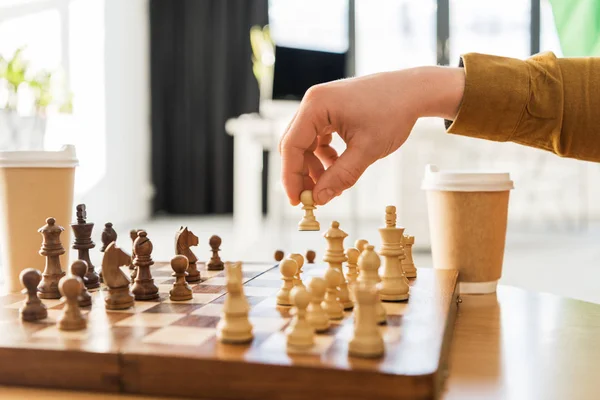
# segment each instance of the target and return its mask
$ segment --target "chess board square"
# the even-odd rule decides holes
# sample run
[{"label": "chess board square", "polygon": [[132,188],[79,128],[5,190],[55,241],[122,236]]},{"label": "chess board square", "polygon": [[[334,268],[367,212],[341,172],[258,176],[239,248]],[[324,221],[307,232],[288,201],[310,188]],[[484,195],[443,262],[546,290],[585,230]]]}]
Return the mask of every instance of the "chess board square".
[{"label": "chess board square", "polygon": [[284,332],[277,332],[264,341],[261,346],[261,351],[280,353],[282,352],[290,354],[299,354],[320,355],[326,353],[327,351],[332,345],[335,339],[335,336],[325,335],[315,335],[315,343],[311,349],[301,349],[287,348],[287,340]]},{"label": "chess board square", "polygon": [[218,323],[221,318],[216,316],[196,315],[187,315],[181,319],[178,320],[172,325],[177,326],[200,327],[205,328],[216,328]]},{"label": "chess board square", "polygon": [[188,304],[207,304],[213,301],[222,295],[219,293],[193,293],[193,297],[191,300],[181,301],[173,301],[168,298],[164,300],[164,303]]},{"label": "chess board square", "polygon": [[157,302],[143,301],[135,301],[134,306],[128,309],[120,310],[105,310],[112,313],[126,313],[128,314],[141,313],[151,308],[156,306],[158,304]]},{"label": "chess board square", "polygon": [[401,339],[402,335],[402,329],[401,327],[393,326],[383,326],[381,327],[380,328],[380,332],[381,331],[385,342],[388,343],[392,343],[397,342]]},{"label": "chess board square", "polygon": [[224,276],[222,271],[216,271],[202,270],[201,273],[201,277],[204,279],[212,279],[215,277]]},{"label": "chess board square", "polygon": [[282,276],[280,272],[275,270],[274,271],[270,271],[263,274],[258,278],[256,279],[263,280],[269,280],[280,281],[281,283],[282,277]]},{"label": "chess board square", "polygon": [[383,305],[387,315],[403,315],[407,310],[408,305],[407,302],[382,302]]},{"label": "chess board square", "polygon": [[56,339],[79,340],[84,340],[88,338],[90,334],[90,330],[86,328],[82,330],[76,331],[65,331],[58,329],[58,325],[51,325],[51,326],[36,332],[32,335],[33,338],[37,338],[39,339],[43,338],[48,339]]},{"label": "chess board square", "polygon": [[180,302],[170,302],[164,302],[156,304],[155,306],[144,311],[146,313],[173,313],[188,314],[193,311],[203,306],[199,304]]},{"label": "chess board square", "polygon": [[159,293],[168,294],[172,288],[172,284],[166,284],[158,283],[157,285],[155,281],[156,286],[158,287]]},{"label": "chess board square", "polygon": [[203,328],[180,326],[167,326],[148,335],[141,341],[144,343],[157,344],[172,345],[199,346],[215,335],[217,329],[211,328]]},{"label": "chess board square", "polygon": [[245,286],[243,290],[247,297],[248,296],[267,297],[274,294],[278,292],[279,288],[263,287]]},{"label": "chess board square", "polygon": [[219,276],[217,277],[212,277],[212,278],[200,283],[201,286],[206,284],[207,285],[226,285],[226,278],[224,277]]},{"label": "chess board square", "polygon": [[202,308],[197,309],[190,314],[194,315],[200,315],[209,316],[220,317],[222,312],[223,306],[223,304],[218,304],[210,303],[212,304],[207,304],[200,307]]},{"label": "chess board square", "polygon": [[250,281],[245,285],[245,288],[252,287],[262,287],[275,288],[279,289],[282,285],[282,284],[281,280],[262,280],[261,278],[257,278]]},{"label": "chess board square", "polygon": [[225,293],[226,289],[224,286],[220,285],[214,285],[206,284],[202,285],[198,284],[198,285],[191,286],[194,293]]},{"label": "chess board square", "polygon": [[[49,309],[53,308],[53,307],[62,305],[62,301],[59,299],[45,299],[41,302]],[[5,306],[7,308],[14,309],[18,309],[25,305],[26,300],[22,300],[15,303],[12,303]]]},{"label": "chess board square", "polygon": [[148,327],[163,327],[171,324],[184,316],[184,314],[166,313],[162,314],[156,313],[143,313],[139,314],[135,314],[128,318],[122,320],[116,323],[115,326]]},{"label": "chess board square", "polygon": [[250,321],[253,326],[253,330],[257,332],[276,332],[281,330],[289,321],[289,319],[269,317],[250,316]]},{"label": "chess board square", "polygon": [[243,264],[242,266],[242,270],[248,272],[261,272],[265,271],[274,267],[274,265],[256,264],[251,264],[247,263],[249,264]]}]

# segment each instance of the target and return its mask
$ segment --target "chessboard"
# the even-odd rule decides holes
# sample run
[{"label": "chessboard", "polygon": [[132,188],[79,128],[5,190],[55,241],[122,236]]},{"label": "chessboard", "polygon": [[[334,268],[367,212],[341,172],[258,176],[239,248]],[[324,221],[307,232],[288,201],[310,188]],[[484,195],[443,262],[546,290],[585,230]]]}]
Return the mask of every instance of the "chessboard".
[{"label": "chessboard", "polygon": [[[34,322],[20,321],[18,310],[25,296],[12,294],[0,298],[0,384],[9,385],[212,399],[393,399],[429,399],[438,397],[445,376],[447,355],[458,302],[456,271],[419,268],[417,278],[410,281],[410,299],[405,302],[383,302],[387,315],[387,324],[380,327],[385,341],[385,355],[375,360],[348,356],[348,344],[353,328],[353,313],[348,312],[325,333],[316,335],[315,345],[310,351],[296,352],[287,350],[284,330],[291,320],[290,307],[276,306],[276,294],[281,285],[281,273],[274,263],[243,263],[244,291],[251,308],[249,316],[254,329],[254,340],[248,344],[223,344],[215,337],[226,294],[225,271],[209,271],[203,263],[197,263],[203,280],[192,285],[193,300],[176,302],[169,300],[168,293],[174,281],[169,263],[156,262],[151,271],[161,297],[151,301],[136,301],[133,308],[117,311],[105,310],[106,286],[92,291],[92,306],[83,309],[88,319],[88,327],[80,331],[60,331],[55,322],[63,305],[60,300],[45,300],[49,318]],[[328,264],[304,264],[304,277],[323,276]]]}]

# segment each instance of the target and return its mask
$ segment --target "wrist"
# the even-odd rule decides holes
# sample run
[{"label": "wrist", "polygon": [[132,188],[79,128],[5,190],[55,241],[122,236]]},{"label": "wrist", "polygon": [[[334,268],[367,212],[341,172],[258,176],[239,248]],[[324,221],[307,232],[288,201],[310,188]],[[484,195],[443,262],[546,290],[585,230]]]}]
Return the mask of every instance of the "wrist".
[{"label": "wrist", "polygon": [[415,88],[416,112],[419,117],[440,117],[446,119],[453,120],[456,116],[461,103],[464,91],[465,81],[465,74],[463,68],[456,68],[432,66],[430,67],[419,67],[414,69],[415,77],[414,82],[416,83]]}]

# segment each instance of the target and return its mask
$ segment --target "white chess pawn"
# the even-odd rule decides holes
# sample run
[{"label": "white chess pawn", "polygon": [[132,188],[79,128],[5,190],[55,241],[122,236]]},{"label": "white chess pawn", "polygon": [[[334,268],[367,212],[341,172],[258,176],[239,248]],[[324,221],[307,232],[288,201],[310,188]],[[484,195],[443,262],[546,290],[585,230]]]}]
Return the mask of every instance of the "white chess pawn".
[{"label": "white chess pawn", "polygon": [[305,190],[301,193],[300,198],[301,202],[303,205],[302,209],[303,209],[305,213],[302,220],[299,222],[298,226],[300,231],[316,231],[320,230],[320,224],[316,219],[314,215],[313,210],[315,209],[313,195],[311,190]]},{"label": "white chess pawn", "polygon": [[296,261],[290,258],[286,258],[280,262],[279,267],[282,277],[283,282],[282,286],[277,295],[277,305],[288,306],[292,306],[290,295],[291,290],[294,286],[294,277],[298,269],[298,265]]},{"label": "white chess pawn", "polygon": [[363,282],[356,285],[354,289],[356,301],[354,315],[354,332],[348,346],[349,355],[364,358],[375,358],[380,357],[384,354],[385,350],[384,342],[380,331],[377,326],[376,313],[376,304],[379,302],[376,289],[368,283]]},{"label": "white chess pawn", "polygon": [[343,279],[342,274],[336,269],[328,268],[325,274],[325,279],[327,286],[326,294],[322,306],[325,311],[331,320],[339,320],[343,319],[344,311],[342,304],[338,301],[338,288]]},{"label": "white chess pawn", "polygon": [[360,253],[358,249],[354,248],[349,248],[346,250],[347,264],[348,271],[346,275],[349,287],[353,285],[356,281],[358,276],[358,266],[357,264]]},{"label": "white chess pawn", "polygon": [[358,239],[357,241],[356,239],[355,245],[354,247],[361,253],[364,249],[364,248],[368,243],[368,241],[364,239]]},{"label": "white chess pawn", "polygon": [[364,250],[359,257],[358,264],[360,271],[357,281],[359,283],[363,282],[374,287],[377,293],[376,312],[378,324],[384,324],[387,322],[385,309],[382,304],[379,295],[378,285],[381,280],[378,271],[381,264],[380,258],[374,250],[374,245],[366,245]]},{"label": "white chess pawn", "polygon": [[291,290],[291,298],[295,308],[294,316],[290,324],[286,329],[287,341],[288,348],[293,349],[310,349],[314,344],[314,339],[315,331],[312,325],[308,322],[306,317],[307,311],[307,307],[310,301],[310,295],[304,287],[296,286]]},{"label": "white chess pawn", "polygon": [[226,277],[227,281],[226,285],[227,291],[221,319],[217,325],[217,338],[224,343],[247,343],[253,340],[253,328],[248,318],[250,307],[243,291],[243,276],[241,268],[241,263],[226,263]]},{"label": "white chess pawn", "polygon": [[289,257],[295,260],[298,266],[296,274],[293,281],[294,286],[304,286],[301,275],[303,271],[302,272],[302,268],[304,264],[304,258],[301,254],[295,253],[293,253],[289,255]]},{"label": "white chess pawn", "polygon": [[309,304],[307,312],[307,319],[311,325],[315,328],[316,332],[324,332],[328,330],[330,326],[329,317],[321,305],[324,299],[327,287],[326,281],[323,278],[315,277],[310,280],[308,287],[308,291],[311,296],[310,304]]}]

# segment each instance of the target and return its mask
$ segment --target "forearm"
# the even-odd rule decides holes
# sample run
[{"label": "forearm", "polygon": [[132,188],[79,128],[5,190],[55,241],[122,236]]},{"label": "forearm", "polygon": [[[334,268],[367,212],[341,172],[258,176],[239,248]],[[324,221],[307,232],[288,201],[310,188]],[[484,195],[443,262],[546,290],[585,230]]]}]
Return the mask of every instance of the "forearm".
[{"label": "forearm", "polygon": [[457,114],[452,124],[448,124],[448,132],[456,134],[498,141],[510,141],[550,151],[562,156],[594,161],[600,161],[600,58],[557,59],[552,53],[544,53],[524,61],[515,59],[477,54],[466,54],[463,58],[466,78],[462,100]]}]

